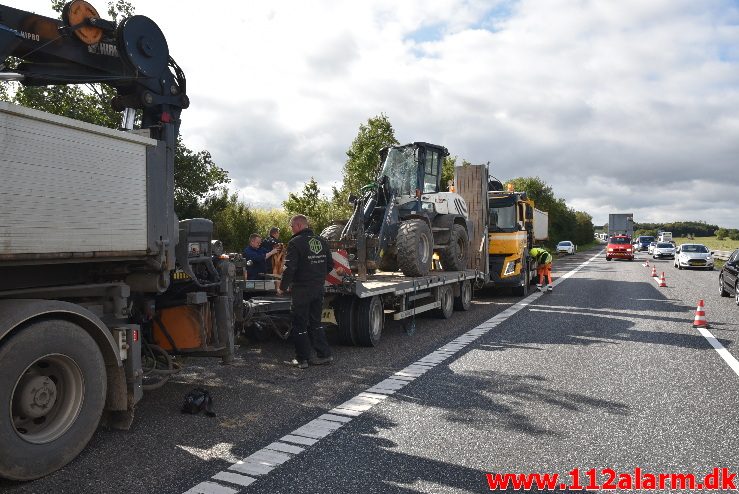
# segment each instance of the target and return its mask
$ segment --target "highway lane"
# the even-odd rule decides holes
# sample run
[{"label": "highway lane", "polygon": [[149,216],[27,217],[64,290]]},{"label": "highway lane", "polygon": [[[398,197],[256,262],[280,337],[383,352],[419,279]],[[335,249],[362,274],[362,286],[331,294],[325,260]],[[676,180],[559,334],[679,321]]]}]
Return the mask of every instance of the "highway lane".
[{"label": "highway lane", "polygon": [[[730,351],[735,353],[736,311],[732,300],[717,298],[716,273],[666,271],[669,287],[659,289],[640,262],[605,262],[602,255],[559,284],[552,295],[536,295],[527,306],[512,314],[509,308],[518,298],[482,292],[469,313],[456,313],[450,321],[420,318],[416,335],[408,337],[397,324],[388,326],[379,349],[337,347],[338,362],[334,366],[301,372],[281,364],[291,356],[291,348],[280,341],[242,346],[235,366],[219,366],[210,361],[190,360],[186,371],[160,391],[148,394],[139,409],[131,432],[99,431],[83,455],[64,469],[42,480],[24,484],[0,483],[2,492],[416,492],[478,492],[486,490],[484,473],[510,470],[567,472],[574,468],[681,468],[701,474],[712,466],[736,465],[736,426],[730,412],[736,407],[736,376],[691,325],[698,296],[706,300],[711,330]],[[507,318],[494,327],[428,369],[395,393],[364,400],[376,404],[333,432],[298,454],[296,449],[269,456],[274,461],[290,458],[246,487],[246,472],[228,468],[269,446],[280,449],[280,439],[495,316]],[[178,408],[185,393],[195,385],[209,387],[216,400],[216,419],[179,415]],[[556,259],[555,274],[560,276],[592,256],[594,252]]]},{"label": "highway lane", "polygon": [[[737,468],[737,423],[734,417],[739,378],[691,326],[694,296],[704,296],[700,287],[716,273],[678,274],[667,288],[659,288],[640,263],[606,262],[601,256],[556,286],[554,294],[532,296],[528,305],[514,312],[488,330],[483,322],[481,336],[377,404],[298,454],[270,458],[268,447],[252,457],[276,468],[244,488],[245,477],[233,476],[248,472],[252,461],[247,459],[216,475],[220,484],[202,483],[189,492],[211,492],[219,485],[237,491],[261,493],[292,492],[487,492],[486,472],[551,472],[611,468],[617,472],[688,473],[703,475],[718,467]],[[723,336],[738,329],[730,311],[715,311],[722,344],[731,348],[734,341]],[[298,428],[298,433],[321,435],[319,422],[312,429]]]}]

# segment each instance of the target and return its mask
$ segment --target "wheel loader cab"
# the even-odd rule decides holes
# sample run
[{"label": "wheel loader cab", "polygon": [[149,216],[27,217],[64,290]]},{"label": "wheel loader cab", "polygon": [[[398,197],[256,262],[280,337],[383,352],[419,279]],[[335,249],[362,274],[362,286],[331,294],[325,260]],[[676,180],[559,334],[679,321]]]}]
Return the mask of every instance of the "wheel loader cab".
[{"label": "wheel loader cab", "polygon": [[385,148],[381,152],[382,165],[380,176],[387,177],[389,188],[394,192],[397,205],[405,210],[420,211],[422,207],[420,199],[420,194],[434,194],[439,192],[442,167],[444,158],[450,154],[445,147],[421,142],[415,142],[410,144]]}]

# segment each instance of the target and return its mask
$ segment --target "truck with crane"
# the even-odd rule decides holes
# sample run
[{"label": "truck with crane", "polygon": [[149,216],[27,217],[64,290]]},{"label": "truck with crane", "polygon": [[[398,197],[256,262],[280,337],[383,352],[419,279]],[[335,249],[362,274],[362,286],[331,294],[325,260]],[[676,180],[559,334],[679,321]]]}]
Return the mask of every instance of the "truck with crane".
[{"label": "truck with crane", "polygon": [[0,195],[0,350],[0,409],[5,410],[0,425],[0,477],[16,480],[36,479],[66,465],[84,448],[100,423],[125,430],[133,421],[134,407],[146,390],[157,386],[175,371],[170,353],[219,357],[227,363],[234,357],[233,326],[234,310],[233,265],[214,256],[213,223],[204,219],[177,220],[174,209],[174,159],[181,112],[189,106],[185,76],[170,54],[164,34],[152,20],[139,14],[115,23],[101,19],[89,3],[79,0],[66,4],[59,20],[0,5],[0,56],[4,61],[0,77],[30,86],[103,82],[117,90],[111,106],[128,117],[129,130],[138,111],[141,129],[122,132],[6,103],[0,104]]}]

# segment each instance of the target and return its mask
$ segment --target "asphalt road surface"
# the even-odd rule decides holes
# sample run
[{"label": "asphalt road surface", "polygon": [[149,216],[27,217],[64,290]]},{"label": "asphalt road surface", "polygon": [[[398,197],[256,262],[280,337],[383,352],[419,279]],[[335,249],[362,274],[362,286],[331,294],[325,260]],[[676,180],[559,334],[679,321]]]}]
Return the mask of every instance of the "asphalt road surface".
[{"label": "asphalt road surface", "polygon": [[[606,261],[599,249],[555,259],[556,285],[552,294],[535,293],[524,299],[493,292],[478,292],[471,311],[455,313],[450,320],[419,317],[415,334],[407,335],[398,323],[387,323],[380,345],[373,349],[335,346],[337,363],[300,372],[283,363],[292,357],[292,346],[280,341],[241,345],[235,365],[222,366],[213,360],[189,359],[185,370],[162,389],[145,395],[130,432],[99,430],[81,456],[59,472],[25,484],[0,481],[0,492],[139,493],[462,493],[488,492],[496,473],[557,473],[556,491],[577,479],[581,486],[606,484],[612,472],[615,482],[649,482],[649,474],[694,474],[699,482],[739,470],[739,422],[736,417],[739,382],[739,309],[732,298],[719,297],[716,271],[674,270],[671,260],[651,261],[666,277],[667,287],[659,287],[642,261]],[[211,390],[217,417],[181,415],[179,409],[185,394],[196,385]],[[692,327],[698,299],[705,300],[709,329],[700,331]]]}]

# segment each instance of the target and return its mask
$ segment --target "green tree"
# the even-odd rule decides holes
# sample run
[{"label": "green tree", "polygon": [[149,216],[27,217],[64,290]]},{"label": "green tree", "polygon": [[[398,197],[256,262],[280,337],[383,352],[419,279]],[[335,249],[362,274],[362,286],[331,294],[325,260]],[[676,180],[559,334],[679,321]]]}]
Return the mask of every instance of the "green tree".
[{"label": "green tree", "polygon": [[718,240],[723,240],[728,236],[729,232],[726,228],[720,228],[715,231],[715,236],[716,236]]},{"label": "green tree", "polygon": [[367,124],[360,124],[359,131],[352,143],[350,149],[346,152],[347,158],[343,170],[343,182],[340,193],[341,195],[358,194],[363,186],[375,181],[379,172],[380,162],[380,150],[385,147],[400,144],[395,137],[392,125],[386,115],[381,115],[368,119]]},{"label": "green tree", "polygon": [[257,231],[257,221],[255,215],[247,205],[238,199],[237,194],[231,194],[224,188],[202,200],[198,216],[210,219],[214,222],[214,229],[213,238],[218,239],[223,243],[226,252],[240,252],[247,245],[249,235]]},{"label": "green tree", "polygon": [[575,211],[576,231],[573,241],[577,244],[585,244],[593,241],[592,240],[594,235],[594,228],[591,215],[587,213],[579,211]]},{"label": "green tree", "polygon": [[283,209],[251,209],[256,221],[256,230],[252,233],[258,233],[264,236],[268,235],[269,231],[272,227],[276,227],[280,229],[280,234],[279,238],[282,243],[287,243],[291,237],[292,234],[288,226],[290,215]]},{"label": "green tree", "polygon": [[346,218],[332,206],[333,202],[319,192],[320,190],[317,183],[312,176],[310,181],[306,183],[300,194],[290,193],[287,200],[283,202],[283,206],[289,215],[302,214],[309,218],[310,225],[314,232],[319,233],[328,225],[333,221]]},{"label": "green tree", "polygon": [[180,136],[178,139],[175,160],[174,180],[175,184],[175,211],[180,218],[190,218],[198,216],[210,217],[200,212],[203,201],[214,194],[222,195],[221,191],[230,180],[226,171],[215,164],[210,153],[206,150],[194,152],[185,146]]},{"label": "green tree", "polygon": [[[507,182],[512,183],[516,191],[526,191],[529,198],[533,200],[537,208],[548,213],[549,223],[548,227],[549,235],[549,242],[553,244],[563,240],[572,240],[577,238],[578,232],[578,226],[577,214],[573,209],[569,208],[564,200],[555,196],[552,188],[539,177],[517,177]],[[592,239],[592,229],[588,237]],[[583,240],[579,243],[587,243]]]}]

